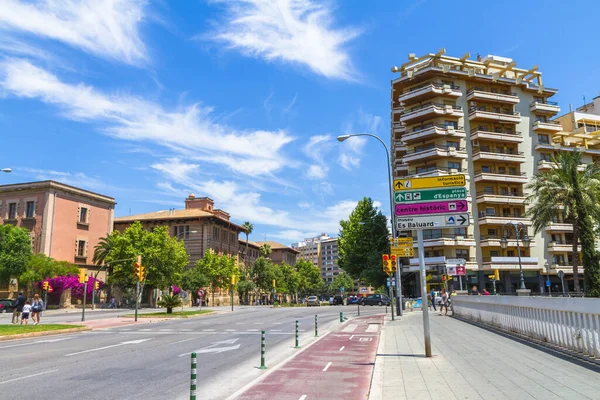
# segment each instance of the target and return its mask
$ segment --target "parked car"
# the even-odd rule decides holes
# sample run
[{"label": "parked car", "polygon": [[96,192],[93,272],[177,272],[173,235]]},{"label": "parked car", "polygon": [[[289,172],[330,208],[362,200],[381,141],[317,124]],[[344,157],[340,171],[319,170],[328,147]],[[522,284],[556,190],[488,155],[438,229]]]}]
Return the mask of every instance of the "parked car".
[{"label": "parked car", "polygon": [[388,296],[384,294],[371,294],[366,297],[361,299],[361,305],[366,306],[364,305],[369,305],[371,306],[376,305],[380,306],[384,305],[388,305],[392,304]]},{"label": "parked car", "polygon": [[344,301],[342,296],[338,295],[336,296],[334,296],[333,299],[332,305],[344,305]]},{"label": "parked car", "polygon": [[360,303],[360,298],[356,296],[349,296],[347,300],[347,304],[356,304]]},{"label": "parked car", "polygon": [[12,313],[14,309],[13,302],[12,300],[6,299],[1,299],[0,302],[0,313],[8,313],[8,312]]},{"label": "parked car", "polygon": [[308,307],[313,306],[321,306],[320,301],[317,296],[309,296],[306,301]]}]

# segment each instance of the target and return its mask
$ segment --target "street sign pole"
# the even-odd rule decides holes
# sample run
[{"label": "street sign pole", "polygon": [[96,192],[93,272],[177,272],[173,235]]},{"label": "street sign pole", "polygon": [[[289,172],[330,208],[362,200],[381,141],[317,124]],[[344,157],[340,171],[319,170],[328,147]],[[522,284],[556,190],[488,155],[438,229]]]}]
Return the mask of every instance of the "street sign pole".
[{"label": "street sign pole", "polygon": [[426,278],[426,274],[424,252],[424,245],[423,232],[420,228],[417,232],[419,261],[421,280],[421,296],[422,300],[421,305],[423,315],[424,339],[425,353],[426,357],[431,357],[431,340],[430,331],[429,310],[426,303],[427,299]]},{"label": "street sign pole", "polygon": [[139,284],[139,279],[136,279],[136,283],[135,298],[135,322],[137,322],[138,318],[138,302]]},{"label": "street sign pole", "polygon": [[83,299],[82,317],[81,322],[85,321],[85,310],[86,306],[87,288],[87,275],[86,277],[86,281],[84,282]]}]

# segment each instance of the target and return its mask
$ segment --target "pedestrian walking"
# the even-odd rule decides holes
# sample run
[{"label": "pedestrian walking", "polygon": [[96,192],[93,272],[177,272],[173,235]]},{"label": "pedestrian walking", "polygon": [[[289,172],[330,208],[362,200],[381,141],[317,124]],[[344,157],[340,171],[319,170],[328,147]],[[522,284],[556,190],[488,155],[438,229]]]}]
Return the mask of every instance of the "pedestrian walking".
[{"label": "pedestrian walking", "polygon": [[25,320],[25,324],[28,325],[29,316],[32,309],[32,307],[29,301],[26,301],[25,304],[22,309],[21,320],[20,324],[22,325]]},{"label": "pedestrian walking", "polygon": [[439,315],[441,316],[442,314],[443,309],[445,308],[445,315],[449,314],[448,313],[448,306],[449,298],[448,293],[444,290],[446,289],[442,289],[441,292],[441,302]]},{"label": "pedestrian walking", "polygon": [[111,302],[109,306],[109,309],[113,309],[116,308],[116,304],[114,296],[111,298]]},{"label": "pedestrian walking", "polygon": [[32,305],[31,310],[32,321],[34,325],[35,325],[39,324],[40,320],[41,313],[44,309],[44,304],[42,300],[40,298],[38,294],[35,294],[34,296]]},{"label": "pedestrian walking", "polygon": [[26,300],[22,292],[19,292],[18,296],[13,305],[14,306],[12,322],[14,324],[18,324],[20,319],[23,308],[26,302]]},{"label": "pedestrian walking", "polygon": [[434,311],[437,311],[435,301],[435,292],[433,289],[428,295],[428,301],[429,301],[431,306],[432,306]]}]

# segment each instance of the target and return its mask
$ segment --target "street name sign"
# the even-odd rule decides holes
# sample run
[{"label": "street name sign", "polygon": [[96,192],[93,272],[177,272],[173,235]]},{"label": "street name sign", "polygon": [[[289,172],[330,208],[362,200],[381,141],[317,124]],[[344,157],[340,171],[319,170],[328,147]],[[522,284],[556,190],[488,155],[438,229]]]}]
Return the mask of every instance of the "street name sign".
[{"label": "street name sign", "polygon": [[429,202],[425,203],[403,204],[397,204],[395,207],[395,213],[397,216],[408,215],[433,214],[459,212],[466,212],[468,209],[468,204],[466,200],[456,200],[458,201]]},{"label": "street name sign", "polygon": [[444,187],[465,186],[466,182],[464,174],[459,174],[457,175],[450,175],[430,177],[408,178],[394,180],[394,190],[400,191],[405,190],[420,189]]},{"label": "street name sign", "polygon": [[460,265],[464,265],[466,264],[466,260],[464,259],[460,259],[456,258],[458,259],[446,259],[446,265],[454,265],[452,266]]},{"label": "street name sign", "polygon": [[466,199],[467,195],[467,191],[465,187],[459,187],[455,188],[446,188],[432,189],[416,190],[395,192],[394,197],[395,203],[407,203],[425,201],[457,200]]},{"label": "street name sign", "polygon": [[404,237],[402,238],[392,238],[391,237],[390,242],[392,242],[392,246],[401,245],[407,245],[411,247],[412,247],[413,243],[413,239],[410,237]]},{"label": "street name sign", "polygon": [[397,247],[395,248],[391,248],[390,253],[393,255],[397,255],[395,256],[405,258],[408,257],[414,257],[414,249],[411,247]]},{"label": "street name sign", "polygon": [[468,226],[470,221],[468,212],[462,214],[442,215],[420,216],[396,217],[396,222],[398,230],[405,230],[409,229],[414,230],[434,228],[453,227]]}]

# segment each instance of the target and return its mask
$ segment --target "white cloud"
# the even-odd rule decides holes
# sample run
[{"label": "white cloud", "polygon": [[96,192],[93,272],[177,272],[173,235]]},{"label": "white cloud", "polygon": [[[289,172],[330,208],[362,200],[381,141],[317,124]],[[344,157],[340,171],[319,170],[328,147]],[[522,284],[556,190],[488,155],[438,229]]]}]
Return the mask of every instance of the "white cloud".
[{"label": "white cloud", "polygon": [[[366,113],[360,109],[357,113],[353,114],[351,118],[345,122],[343,129],[343,133],[348,135],[369,133],[370,134],[377,134],[382,121],[382,117]],[[367,137],[363,136],[356,136],[346,139],[340,149],[340,153],[338,160],[341,166],[347,170],[351,170],[360,167],[361,156],[365,145],[367,141]]]},{"label": "white cloud", "polygon": [[333,142],[331,135],[317,135],[310,137],[308,144],[305,145],[303,149],[304,154],[315,162],[315,164],[309,166],[306,175],[309,179],[322,180],[327,176],[329,169],[325,161],[325,155],[332,147]]},{"label": "white cloud", "polygon": [[24,167],[18,168],[18,173],[22,174],[37,180],[54,180],[69,185],[91,190],[99,190],[104,191],[117,189],[107,184],[106,182],[100,179],[92,177],[80,172],[68,172],[52,170],[46,170]]},{"label": "white cloud", "polygon": [[122,94],[104,94],[89,86],[82,84],[71,84],[62,82],[54,75],[23,60],[8,59],[0,63],[0,92],[26,98],[38,98],[47,103],[58,105],[67,118],[90,122],[99,122],[105,125],[104,132],[119,139],[134,141],[149,141],[166,147],[193,160],[201,160],[222,165],[240,174],[257,175],[268,175],[294,162],[281,155],[282,148],[294,139],[284,131],[271,131],[255,130],[237,131],[225,125],[214,122],[211,118],[212,109],[195,104],[175,111],[167,111],[159,105],[134,96]]},{"label": "white cloud", "polygon": [[309,0],[215,0],[226,8],[224,20],[216,31],[206,38],[216,41],[226,43],[230,48],[237,49],[247,56],[262,58],[267,61],[278,61],[306,66],[316,74],[330,78],[349,80],[356,80],[356,76],[346,44],[361,34],[357,28],[335,28],[332,7]]},{"label": "white cloud", "polygon": [[98,56],[136,65],[147,62],[148,58],[144,44],[139,35],[139,26],[144,16],[143,9],[147,1],[142,0],[44,0],[34,1],[2,0],[0,11],[0,30],[12,35],[27,34],[58,41]]},{"label": "white cloud", "polygon": [[307,177],[311,179],[324,179],[327,175],[328,170],[327,167],[320,165],[310,165],[307,171]]},{"label": "white cloud", "polygon": [[297,204],[300,209],[308,209],[312,207],[313,206],[312,203],[308,202],[301,202]]}]

